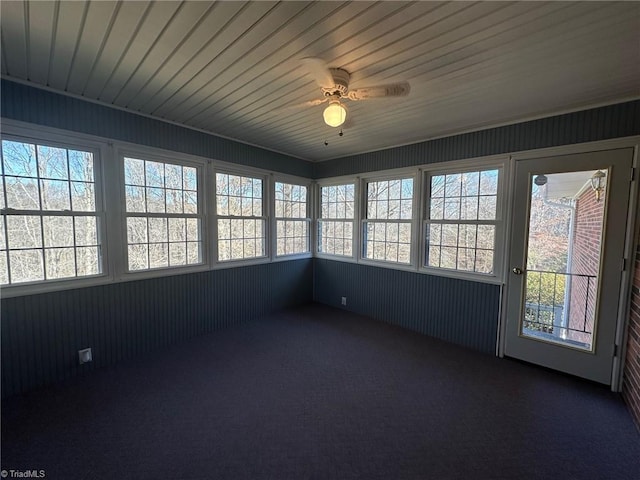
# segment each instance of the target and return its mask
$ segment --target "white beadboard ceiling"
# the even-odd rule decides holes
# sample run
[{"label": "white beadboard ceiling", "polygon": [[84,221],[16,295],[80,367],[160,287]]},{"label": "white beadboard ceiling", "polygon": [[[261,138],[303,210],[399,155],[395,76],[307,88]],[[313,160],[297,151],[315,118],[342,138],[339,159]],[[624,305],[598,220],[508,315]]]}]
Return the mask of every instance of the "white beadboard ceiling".
[{"label": "white beadboard ceiling", "polygon": [[[310,160],[318,161],[556,113],[627,100],[640,97],[640,2],[331,2],[79,1],[5,1],[1,1],[1,76],[91,99]],[[322,121],[323,105],[305,108],[285,107],[321,97],[320,89],[300,61],[310,55],[351,72],[351,88],[408,80],[411,86],[410,96],[348,103],[348,117],[343,136]]]}]

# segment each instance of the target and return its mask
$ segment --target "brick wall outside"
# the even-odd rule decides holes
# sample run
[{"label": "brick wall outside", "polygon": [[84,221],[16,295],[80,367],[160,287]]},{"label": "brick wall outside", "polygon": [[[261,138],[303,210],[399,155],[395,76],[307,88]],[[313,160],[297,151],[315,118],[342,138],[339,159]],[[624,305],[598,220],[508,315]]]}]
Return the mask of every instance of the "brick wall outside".
[{"label": "brick wall outside", "polygon": [[[597,292],[597,278],[591,278],[597,276],[599,267],[604,211],[604,201],[596,201],[595,193],[591,188],[587,188],[580,196],[576,203],[572,259],[570,267],[570,273],[584,276],[571,276],[569,328],[593,332]],[[577,332],[570,330],[566,338],[586,343],[591,343],[591,335]]]},{"label": "brick wall outside", "polygon": [[626,359],[622,394],[639,429],[640,429],[640,244],[636,246],[634,273],[631,295],[631,306],[629,320]]}]

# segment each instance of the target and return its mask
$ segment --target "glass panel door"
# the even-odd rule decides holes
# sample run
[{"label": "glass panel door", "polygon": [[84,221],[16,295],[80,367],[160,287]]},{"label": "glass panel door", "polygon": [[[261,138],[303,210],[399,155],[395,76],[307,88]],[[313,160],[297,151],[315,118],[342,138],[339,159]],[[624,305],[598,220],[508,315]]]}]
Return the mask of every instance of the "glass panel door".
[{"label": "glass panel door", "polygon": [[600,271],[603,231],[607,197],[604,193],[608,171],[604,165],[601,169],[559,173],[544,173],[533,176],[531,183],[525,291],[525,302],[520,332],[523,336],[593,352],[597,296]]},{"label": "glass panel door", "polygon": [[511,273],[507,285],[507,314],[505,338],[505,355],[607,384],[611,382],[622,273],[620,266],[623,260],[633,151],[629,148],[580,154],[516,161],[515,190],[512,215],[512,236],[510,246]]}]

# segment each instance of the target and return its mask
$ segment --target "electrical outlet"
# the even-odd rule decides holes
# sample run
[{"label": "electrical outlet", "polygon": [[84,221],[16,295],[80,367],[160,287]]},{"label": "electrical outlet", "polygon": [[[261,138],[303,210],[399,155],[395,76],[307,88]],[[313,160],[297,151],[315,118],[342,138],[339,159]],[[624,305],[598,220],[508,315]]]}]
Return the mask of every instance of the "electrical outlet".
[{"label": "electrical outlet", "polygon": [[346,306],[347,304],[347,298],[345,297],[341,297],[341,302],[342,306]]},{"label": "electrical outlet", "polygon": [[91,348],[87,348],[78,351],[79,359],[79,363],[82,364],[87,363],[92,361],[92,352]]}]

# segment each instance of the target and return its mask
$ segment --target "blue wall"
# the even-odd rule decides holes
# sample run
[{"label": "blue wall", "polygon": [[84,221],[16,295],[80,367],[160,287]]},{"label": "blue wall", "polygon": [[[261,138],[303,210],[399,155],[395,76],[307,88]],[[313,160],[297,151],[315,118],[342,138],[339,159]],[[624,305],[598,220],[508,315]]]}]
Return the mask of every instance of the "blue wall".
[{"label": "blue wall", "polygon": [[491,354],[495,352],[499,308],[500,286],[431,275],[316,258],[314,262],[314,301],[339,307],[343,296],[347,297],[346,309],[431,336]]},{"label": "blue wall", "polygon": [[[65,379],[84,371],[88,371],[199,335],[252,319],[283,308],[312,301],[312,258],[173,276],[2,299],[1,354],[2,396],[6,397]],[[79,366],[77,350],[92,347],[93,362]]]},{"label": "blue wall", "polygon": [[17,83],[8,81],[3,79],[0,84],[0,98],[3,117],[21,121],[123,141],[191,154],[207,158],[231,162],[306,177],[312,177],[312,163],[292,157],[237,142],[136,114]]},{"label": "blue wall", "polygon": [[316,163],[314,171],[315,178],[321,178],[441,162],[535,149],[636,135],[640,135],[640,100],[628,102],[489,129],[383,150]]}]

